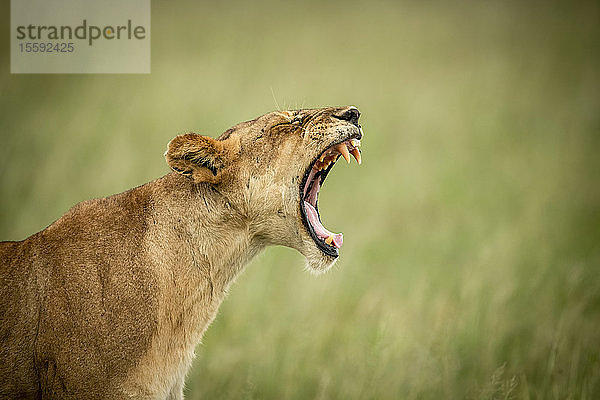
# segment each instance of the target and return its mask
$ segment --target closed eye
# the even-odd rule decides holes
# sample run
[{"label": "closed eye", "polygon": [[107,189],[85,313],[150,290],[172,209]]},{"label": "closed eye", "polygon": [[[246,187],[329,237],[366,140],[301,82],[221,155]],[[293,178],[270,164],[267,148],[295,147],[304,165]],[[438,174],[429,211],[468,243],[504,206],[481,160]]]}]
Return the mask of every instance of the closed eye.
[{"label": "closed eye", "polygon": [[305,129],[302,125],[302,120],[299,118],[293,118],[293,119],[287,122],[283,122],[272,125],[268,130],[270,131],[274,129],[284,129],[291,132],[302,132],[302,136],[304,133]]}]

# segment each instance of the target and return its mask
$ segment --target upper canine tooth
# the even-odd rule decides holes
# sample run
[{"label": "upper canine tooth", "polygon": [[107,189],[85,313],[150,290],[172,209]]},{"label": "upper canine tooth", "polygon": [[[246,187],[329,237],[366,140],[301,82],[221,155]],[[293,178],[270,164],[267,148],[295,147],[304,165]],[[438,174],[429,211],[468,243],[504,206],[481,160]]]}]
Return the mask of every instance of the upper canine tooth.
[{"label": "upper canine tooth", "polygon": [[347,162],[347,163],[351,163],[350,162],[349,152],[347,147],[346,144],[342,143],[336,146],[338,150],[342,155]]},{"label": "upper canine tooth", "polygon": [[361,145],[361,144],[360,140],[354,138],[350,140],[352,141],[351,142],[352,146],[356,147],[360,147]]},{"label": "upper canine tooth", "polygon": [[331,244],[333,241],[333,235],[328,236],[325,240],[325,244],[326,242],[328,245],[332,245]]},{"label": "upper canine tooth", "polygon": [[354,148],[351,152],[354,157],[359,165],[361,164],[361,156],[360,151],[356,148]]}]

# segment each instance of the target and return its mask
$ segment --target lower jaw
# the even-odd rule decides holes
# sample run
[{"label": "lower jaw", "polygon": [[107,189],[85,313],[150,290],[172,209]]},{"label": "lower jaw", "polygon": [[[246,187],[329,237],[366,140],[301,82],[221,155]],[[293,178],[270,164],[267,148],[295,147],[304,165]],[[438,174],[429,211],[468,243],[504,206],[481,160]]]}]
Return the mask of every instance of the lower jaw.
[{"label": "lower jaw", "polygon": [[312,227],[308,221],[303,209],[302,218],[303,222],[306,228],[311,239],[319,251],[325,255],[331,257],[335,258],[339,257],[339,249],[333,246],[327,244],[319,238]]}]

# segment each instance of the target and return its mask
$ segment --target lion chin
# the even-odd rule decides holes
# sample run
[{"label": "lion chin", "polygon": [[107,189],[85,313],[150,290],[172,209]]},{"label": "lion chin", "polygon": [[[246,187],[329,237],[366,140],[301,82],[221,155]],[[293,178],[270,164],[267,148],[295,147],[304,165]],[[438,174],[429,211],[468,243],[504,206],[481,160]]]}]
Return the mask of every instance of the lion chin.
[{"label": "lion chin", "polygon": [[337,261],[339,259],[322,254],[312,254],[308,256],[305,256],[306,261],[305,268],[306,271],[314,275],[320,275],[325,273],[331,269]]}]

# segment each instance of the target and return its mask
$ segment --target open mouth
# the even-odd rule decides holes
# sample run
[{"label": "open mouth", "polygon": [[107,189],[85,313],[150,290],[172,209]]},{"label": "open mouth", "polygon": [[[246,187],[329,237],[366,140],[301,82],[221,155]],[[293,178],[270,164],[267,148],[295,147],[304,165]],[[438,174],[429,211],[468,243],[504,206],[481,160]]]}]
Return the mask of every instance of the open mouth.
[{"label": "open mouth", "polygon": [[354,157],[360,166],[361,162],[361,155],[359,149],[361,143],[359,139],[353,138],[333,145],[325,150],[316,158],[308,169],[304,176],[301,187],[302,200],[300,208],[304,224],[306,225],[309,233],[319,249],[329,256],[337,257],[343,242],[343,237],[342,233],[332,233],[323,226],[318,208],[318,197],[319,191],[326,177],[333,166],[341,155],[350,164],[350,156]]}]

